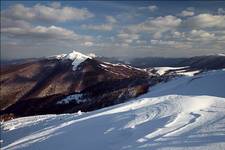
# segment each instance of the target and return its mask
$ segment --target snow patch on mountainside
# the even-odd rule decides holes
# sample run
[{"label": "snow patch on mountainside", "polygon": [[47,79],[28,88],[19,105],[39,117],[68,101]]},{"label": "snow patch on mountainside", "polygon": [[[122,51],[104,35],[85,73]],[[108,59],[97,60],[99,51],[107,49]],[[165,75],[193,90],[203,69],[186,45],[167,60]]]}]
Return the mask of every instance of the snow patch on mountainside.
[{"label": "snow patch on mountainside", "polygon": [[225,53],[218,53],[220,54],[216,54],[219,56],[225,56]]},{"label": "snow patch on mountainside", "polygon": [[58,59],[62,59],[66,57],[68,55],[66,54],[61,54],[57,55],[53,55],[52,57]]},{"label": "snow patch on mountainside", "polygon": [[115,64],[107,62],[104,62],[104,64],[100,64],[103,68],[114,67],[123,67],[131,70],[136,69],[134,70],[144,71],[148,71],[145,69],[143,69],[131,66],[126,64],[125,66],[125,64],[117,63]]},{"label": "snow patch on mountainside", "polygon": [[178,75],[191,76],[193,76],[201,72],[199,71],[201,70],[187,71],[182,70],[180,71],[175,71]]},{"label": "snow patch on mountainside", "polygon": [[151,89],[148,93],[141,96],[132,101],[91,112],[85,113],[80,113],[57,115],[48,115],[19,118],[2,123],[2,135],[3,141],[2,150],[7,150],[20,149],[27,150],[40,149],[69,150],[78,149],[93,150],[91,149],[106,150],[166,150],[182,149],[193,150],[220,150],[225,148],[225,130],[224,126],[225,122],[225,70],[212,71],[193,76],[188,76],[177,78],[166,83],[159,84]]},{"label": "snow patch on mountainside", "polygon": [[207,55],[204,56],[225,56],[225,53],[211,53]]},{"label": "snow patch on mountainside", "polygon": [[157,69],[156,73],[158,73],[160,75],[164,75],[165,73],[172,72],[176,73],[178,75],[189,76],[193,76],[201,72],[199,71],[201,70],[191,70],[193,71],[188,70],[189,66],[185,66],[187,67],[155,67],[156,71]]},{"label": "snow patch on mountainside", "polygon": [[155,69],[156,69],[158,74],[161,75],[165,74],[166,72],[171,70],[172,72],[172,70],[183,69],[188,68],[186,67],[155,67]]},{"label": "snow patch on mountainside", "polygon": [[83,94],[73,94],[71,95],[70,95],[61,100],[56,103],[57,104],[69,104],[71,102],[76,101],[78,103],[82,102],[85,100],[81,100],[81,96],[82,98]]}]

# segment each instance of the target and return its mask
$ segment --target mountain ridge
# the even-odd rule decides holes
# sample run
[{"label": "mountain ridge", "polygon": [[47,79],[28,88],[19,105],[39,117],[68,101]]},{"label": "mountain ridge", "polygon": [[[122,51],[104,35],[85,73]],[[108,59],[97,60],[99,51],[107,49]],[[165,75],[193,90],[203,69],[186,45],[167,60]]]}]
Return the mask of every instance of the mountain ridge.
[{"label": "mountain ridge", "polygon": [[[1,106],[6,106],[0,109],[4,110],[2,114],[9,114],[11,113],[18,117],[30,115],[52,113],[75,112],[79,110],[86,111],[94,110],[100,108],[122,102],[127,99],[140,95],[148,90],[148,84],[146,84],[149,77],[148,71],[121,64],[113,64],[100,61],[85,55],[80,55],[80,53],[72,52],[61,59],[53,58],[43,59],[23,64],[15,65],[1,69],[1,91],[2,95]],[[62,103],[60,106],[58,102],[66,97],[74,94],[82,94],[81,100],[77,103],[79,101],[71,101],[69,105]]]}]

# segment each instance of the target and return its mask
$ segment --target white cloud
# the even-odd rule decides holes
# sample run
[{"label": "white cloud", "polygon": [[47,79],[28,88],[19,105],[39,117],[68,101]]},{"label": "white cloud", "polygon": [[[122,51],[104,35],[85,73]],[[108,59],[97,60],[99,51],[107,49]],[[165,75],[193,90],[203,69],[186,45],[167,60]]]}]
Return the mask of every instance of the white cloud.
[{"label": "white cloud", "polygon": [[12,6],[8,9],[1,12],[1,16],[8,18],[20,20],[35,21],[52,21],[63,22],[71,20],[82,20],[90,18],[94,16],[94,15],[85,8],[81,8],[69,7],[63,7],[59,4],[61,3],[53,3],[49,6],[44,5],[40,4],[37,4],[31,7],[27,7],[22,4],[17,4]]},{"label": "white cloud", "polygon": [[162,45],[173,45],[177,42],[173,41],[169,41],[157,40],[151,40],[151,42],[150,40],[151,44],[155,45],[159,45],[157,44]]},{"label": "white cloud", "polygon": [[180,14],[180,16],[186,17],[189,16],[193,16],[194,14],[194,12],[189,10],[183,10]]},{"label": "white cloud", "polygon": [[208,38],[212,38],[216,35],[215,34],[207,32],[208,31],[200,30],[192,30],[191,33],[191,35],[195,37]]},{"label": "white cloud", "polygon": [[84,42],[84,46],[89,47],[93,46],[95,44],[93,42],[87,41],[88,42]]},{"label": "white cloud", "polygon": [[108,22],[113,24],[118,22],[117,21],[113,16],[106,16],[107,23]]},{"label": "white cloud", "polygon": [[116,43],[115,46],[120,47],[129,47],[130,46],[129,43]]},{"label": "white cloud", "polygon": [[185,38],[186,36],[185,32],[186,33],[187,32],[172,31],[174,32],[171,32],[173,38],[180,38],[178,39],[182,38]]},{"label": "white cloud", "polygon": [[150,41],[151,45],[156,46],[163,46],[168,48],[168,47],[172,48],[183,49],[187,49],[192,48],[192,44],[191,44],[187,42],[182,42],[170,40],[152,40]]},{"label": "white cloud", "polygon": [[157,32],[153,34],[153,38],[156,39],[160,39],[162,36],[162,32]]},{"label": "white cloud", "polygon": [[122,39],[125,39],[130,38],[136,40],[134,39],[139,39],[139,35],[137,34],[131,34],[123,33],[119,33],[117,36]]},{"label": "white cloud", "polygon": [[137,34],[132,34],[124,33],[121,33],[117,34],[117,36],[120,42],[125,43],[131,43],[135,40],[137,40],[141,37]]},{"label": "white cloud", "polygon": [[151,21],[150,20],[150,24],[156,27],[159,26],[157,27],[166,28],[174,28],[178,26],[179,26],[182,21],[182,20],[176,17],[169,15],[164,17],[159,17]]},{"label": "white cloud", "polygon": [[153,18],[147,20],[141,23],[134,25],[132,25],[127,28],[128,30],[129,31],[134,33],[145,32],[153,33],[153,37],[157,39],[161,37],[163,33],[170,30],[174,30],[180,25],[182,21],[181,19],[174,16],[168,15],[168,16]]},{"label": "white cloud", "polygon": [[19,27],[2,28],[0,32],[14,40],[21,39],[30,40],[42,42],[52,41],[61,42],[65,41],[67,42],[71,41],[83,44],[81,43],[90,42],[85,44],[86,46],[89,45],[89,47],[94,40],[93,37],[86,35],[80,35],[75,33],[74,31],[63,28],[62,27],[52,26],[47,27],[43,26],[36,26],[34,27],[25,28]]},{"label": "white cloud", "polygon": [[149,10],[153,12],[154,11],[158,9],[159,8],[155,5],[151,5],[147,7]]},{"label": "white cloud", "polygon": [[116,23],[117,23],[117,20],[112,16],[107,16],[105,17],[106,19],[106,23],[102,24],[92,24],[87,25],[85,24],[80,26],[84,29],[92,30],[105,31],[111,31]]},{"label": "white cloud", "polygon": [[4,28],[9,27],[7,28],[12,27],[24,27],[25,28],[26,27],[27,28],[31,26],[32,25],[28,22],[23,20],[17,20],[8,18],[1,16],[1,28]]},{"label": "white cloud", "polygon": [[214,32],[217,42],[220,42],[225,43],[225,31],[224,30],[222,31],[218,30],[216,31],[212,31],[213,34]]},{"label": "white cloud", "polygon": [[140,45],[145,44],[148,42],[145,40],[137,40],[136,43],[138,44],[142,44]]},{"label": "white cloud", "polygon": [[166,31],[177,27],[181,24],[182,20],[174,16],[169,15],[169,16],[162,17],[158,17],[154,19],[147,20],[142,23],[132,26],[131,25],[129,29],[135,32],[150,31]]},{"label": "white cloud", "polygon": [[199,15],[188,18],[186,22],[186,25],[190,27],[201,28],[225,28],[225,17],[224,15],[220,15],[204,14],[199,14]]},{"label": "white cloud", "polygon": [[218,14],[220,15],[224,15],[225,13],[225,9],[223,8],[218,8]]},{"label": "white cloud", "polygon": [[159,8],[155,5],[150,5],[146,7],[140,7],[137,9],[144,10],[148,10],[152,12],[153,12]]},{"label": "white cloud", "polygon": [[82,25],[81,27],[84,29],[94,30],[103,31],[111,31],[113,29],[113,25],[111,24],[102,24],[98,25]]},{"label": "white cloud", "polygon": [[[182,32],[176,31],[172,31],[171,34],[166,39],[170,40],[172,39],[178,42],[182,42],[180,41],[186,42],[190,42],[191,45],[201,47],[206,47],[210,45],[205,45],[211,43],[210,47],[211,46],[215,46],[215,48],[218,44],[219,43],[225,43],[225,32],[224,32],[221,30],[214,29],[212,30],[194,29],[191,29],[193,30]],[[164,40],[166,36],[165,34],[164,38]]]},{"label": "white cloud", "polygon": [[179,37],[180,37],[181,33],[177,31],[173,32],[174,34],[174,36]]},{"label": "white cloud", "polygon": [[18,27],[4,28],[0,31],[3,33],[6,33],[13,36],[23,36],[35,38],[49,38],[66,39],[71,39],[76,37],[77,36],[73,31],[65,29],[60,27],[52,26],[48,27],[40,26],[35,26],[37,27],[29,28],[20,28]]},{"label": "white cloud", "polygon": [[[5,45],[13,45],[13,49],[15,52],[20,44],[22,50],[28,50],[37,51],[40,49],[52,49],[52,51],[59,48],[62,49],[70,49],[76,47],[83,49],[89,49],[90,46],[95,52],[94,48],[98,49],[100,54],[104,51],[104,53],[109,53],[114,55],[115,49],[117,50],[119,55],[127,49],[125,55],[135,55],[129,53],[132,52],[139,55],[140,51],[144,51],[143,54],[151,54],[148,52],[152,51],[152,54],[164,55],[166,51],[174,52],[171,56],[184,53],[197,54],[197,50],[200,54],[203,50],[212,48],[212,51],[218,47],[224,50],[225,32],[222,31],[225,27],[225,23],[224,8],[220,8],[213,14],[206,13],[196,14],[194,8],[187,8],[177,14],[171,15],[165,14],[159,17],[150,17],[149,13],[155,11],[159,8],[154,5],[143,7],[138,10],[134,7],[126,8],[126,10],[116,12],[115,16],[111,16],[108,14],[100,14],[100,18],[96,20],[89,20],[93,23],[86,22],[82,25],[78,24],[66,24],[62,22],[88,19],[95,15],[85,8],[65,6],[61,5],[60,2],[54,2],[47,5],[42,3],[31,6],[19,4],[9,7],[1,11],[1,29],[2,37],[6,40]],[[97,31],[111,31],[110,34],[100,34],[95,37],[79,34],[76,32],[63,26],[63,25],[72,26],[76,29],[83,28],[94,34],[98,33]],[[148,16],[149,18],[144,21],[139,21]],[[28,49],[25,44],[30,45]],[[10,47],[6,47],[5,50],[10,49]],[[143,13],[147,13],[147,15],[143,15]],[[141,47],[145,47],[145,51]],[[61,27],[58,26],[60,23]],[[37,47],[33,49],[36,45]]]},{"label": "white cloud", "polygon": [[61,3],[59,2],[52,2],[50,5],[51,7],[56,8],[60,8],[61,7]]}]

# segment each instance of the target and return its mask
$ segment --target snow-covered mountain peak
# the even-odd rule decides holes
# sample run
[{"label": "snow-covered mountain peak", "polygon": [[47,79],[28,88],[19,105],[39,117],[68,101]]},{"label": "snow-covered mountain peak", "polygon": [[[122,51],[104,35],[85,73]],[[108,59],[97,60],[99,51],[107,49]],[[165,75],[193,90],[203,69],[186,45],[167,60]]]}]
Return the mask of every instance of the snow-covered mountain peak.
[{"label": "snow-covered mountain peak", "polygon": [[72,51],[72,52],[66,55],[67,60],[68,59],[75,60],[84,60],[88,58],[91,59],[91,57],[87,55],[85,55],[81,53],[76,51]]},{"label": "snow-covered mountain peak", "polygon": [[72,66],[73,64],[73,70],[76,70],[77,66],[81,63],[87,59],[92,59],[92,57],[88,56],[76,51],[74,51],[70,53],[65,57],[68,59],[74,60],[73,61]]},{"label": "snow-covered mountain peak", "polygon": [[65,54],[66,53],[50,56],[58,59],[68,59],[72,60],[79,59],[85,59],[89,58],[90,59],[96,57],[96,55],[92,53],[86,55],[80,52],[73,50],[71,53]]},{"label": "snow-covered mountain peak", "polygon": [[68,54],[64,54],[54,55],[53,57],[57,59],[69,59],[73,61],[72,66],[73,64],[73,70],[76,70],[77,66],[81,63],[87,59],[91,59],[95,57],[96,57],[96,55],[92,53],[91,53],[87,55],[81,53],[77,51],[73,50],[72,52]]}]

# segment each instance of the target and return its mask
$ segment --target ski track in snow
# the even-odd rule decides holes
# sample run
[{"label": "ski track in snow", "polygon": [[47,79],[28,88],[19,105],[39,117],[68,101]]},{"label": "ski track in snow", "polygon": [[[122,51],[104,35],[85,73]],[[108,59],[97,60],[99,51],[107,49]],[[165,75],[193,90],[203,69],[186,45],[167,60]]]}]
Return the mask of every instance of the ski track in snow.
[{"label": "ski track in snow", "polygon": [[20,118],[2,123],[2,137],[3,139],[2,150],[12,150],[16,149],[31,150],[47,149],[62,150],[72,150],[76,149],[81,150],[129,150],[182,149],[220,150],[225,148],[225,70],[204,73],[193,77],[184,77],[176,79],[164,84],[160,84],[151,89],[147,94],[143,95],[132,101],[95,111],[86,113],[80,113],[56,115],[50,115],[36,116]]}]

